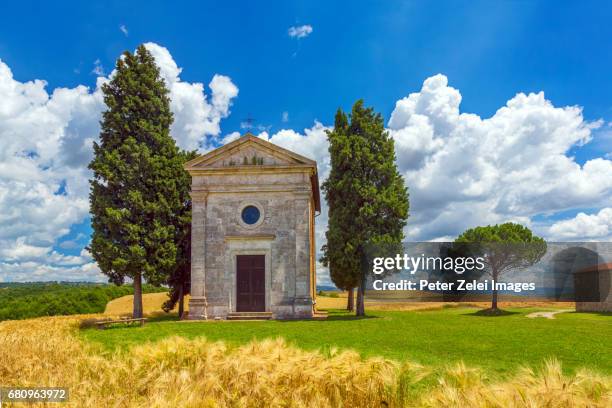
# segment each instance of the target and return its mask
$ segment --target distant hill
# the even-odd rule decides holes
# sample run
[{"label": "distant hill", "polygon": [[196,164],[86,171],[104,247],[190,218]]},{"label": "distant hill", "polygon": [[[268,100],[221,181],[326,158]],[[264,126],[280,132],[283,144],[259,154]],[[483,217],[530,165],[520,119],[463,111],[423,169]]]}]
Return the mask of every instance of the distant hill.
[{"label": "distant hill", "polygon": [[339,289],[334,286],[326,285],[317,285],[316,289],[318,290],[316,291],[340,291]]},{"label": "distant hill", "polygon": [[[25,319],[34,317],[94,313],[103,312],[108,302],[113,299],[133,293],[133,287],[129,285],[118,286],[109,284],[82,282],[30,282],[26,283],[0,283],[0,321],[5,320]],[[168,291],[166,288],[158,288],[144,284],[143,293]]]},{"label": "distant hill", "polygon": [[90,287],[99,286],[108,286],[108,283],[93,282],[83,281],[34,281],[32,282],[0,282],[0,288],[14,288],[25,287],[29,286],[36,287],[47,287],[50,285],[58,285],[74,287],[75,286],[86,286]]}]

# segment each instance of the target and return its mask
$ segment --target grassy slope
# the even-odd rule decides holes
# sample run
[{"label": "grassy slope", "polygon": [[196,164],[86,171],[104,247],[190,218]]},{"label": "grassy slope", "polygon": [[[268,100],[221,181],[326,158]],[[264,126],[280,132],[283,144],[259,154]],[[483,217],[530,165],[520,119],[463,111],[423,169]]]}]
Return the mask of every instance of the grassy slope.
[{"label": "grassy slope", "polygon": [[[99,313],[103,311],[108,302],[112,299],[133,293],[133,288],[129,285],[116,286],[111,284],[55,282],[34,282],[32,283],[0,283],[0,320],[24,319],[42,316],[65,315],[93,313]],[[142,292],[166,292],[165,288],[158,288],[144,284]]]},{"label": "grassy slope", "polygon": [[[133,295],[127,295],[112,300],[108,302],[104,311],[104,315],[118,315],[131,314],[133,309]],[[143,294],[143,311],[147,314],[161,312],[163,303],[168,299],[168,292],[160,292],[158,293],[153,293]],[[174,309],[176,311],[178,308],[178,304]]]},{"label": "grassy slope", "polygon": [[87,339],[101,343],[110,350],[176,335],[192,338],[203,336],[211,340],[224,340],[232,344],[242,344],[254,338],[260,339],[280,336],[301,347],[308,349],[323,349],[334,346],[354,349],[366,356],[382,356],[398,360],[406,359],[437,367],[461,360],[472,366],[480,366],[491,372],[508,373],[525,364],[538,365],[546,358],[556,356],[570,372],[579,367],[592,368],[604,373],[612,373],[612,349],[608,346],[612,335],[612,320],[610,315],[571,313],[558,315],[555,320],[526,318],[525,314],[539,309],[515,309],[516,314],[498,317],[474,316],[475,308],[455,308],[432,311],[409,312],[371,311],[370,318],[356,319],[341,312],[333,312],[327,321],[211,322],[202,323],[169,321],[152,322],[141,328],[115,328],[104,331],[92,329],[83,331],[82,335]]}]

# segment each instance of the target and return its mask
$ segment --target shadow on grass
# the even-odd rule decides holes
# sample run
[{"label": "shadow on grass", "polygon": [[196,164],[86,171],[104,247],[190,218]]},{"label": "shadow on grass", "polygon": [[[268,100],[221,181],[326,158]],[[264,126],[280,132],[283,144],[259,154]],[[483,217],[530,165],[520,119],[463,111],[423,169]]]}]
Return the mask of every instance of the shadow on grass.
[{"label": "shadow on grass", "polygon": [[381,316],[372,315],[360,316],[355,316],[354,313],[350,313],[343,309],[327,309],[323,310],[328,313],[327,319],[316,320],[318,319],[299,319],[277,320],[273,320],[280,323],[304,322],[305,321],[350,321],[354,320],[375,319],[381,318]]},{"label": "shadow on grass", "polygon": [[327,309],[326,311],[328,314],[327,321],[348,321],[355,320],[372,319],[376,319],[381,318],[381,316],[368,314],[366,310],[366,316],[355,316],[354,312],[350,312],[345,309]]},{"label": "shadow on grass", "polygon": [[564,312],[564,314],[568,314],[573,315],[571,314],[580,315],[594,315],[599,316],[612,317],[612,312],[605,312],[585,311],[578,311],[574,310],[572,311]]},{"label": "shadow on grass", "polygon": [[[154,312],[144,314],[143,318],[146,318],[146,323],[156,322],[171,321],[179,321],[178,314],[175,312],[166,313],[162,311]],[[131,318],[133,314],[124,314],[119,316],[121,318]]]},{"label": "shadow on grass", "polygon": [[581,313],[579,314],[585,313],[589,313],[601,316],[612,317],[612,312],[583,312],[579,311],[581,312],[574,312],[577,313]]},{"label": "shadow on grass", "polygon": [[147,323],[150,322],[177,321],[179,321],[178,315],[176,312],[172,313],[158,312],[154,312],[156,313],[152,313],[145,316],[147,319]]},{"label": "shadow on grass", "polygon": [[486,317],[500,317],[513,315],[520,314],[520,312],[504,310],[500,309],[492,309],[488,308],[490,309],[482,309],[477,311],[473,313],[466,314],[467,316]]},{"label": "shadow on grass", "polygon": [[[122,322],[121,319],[128,319],[133,316],[130,314],[124,314],[119,316],[109,317],[90,318],[84,319],[79,322],[79,329],[100,329],[98,323],[112,320],[116,322],[107,324],[103,329],[105,330],[123,328],[133,328],[142,327],[142,325]],[[145,315],[146,321],[145,325],[148,323],[154,323],[168,321],[179,321],[177,313],[172,313],[157,312]]]},{"label": "shadow on grass", "polygon": [[382,317],[378,316],[375,316],[371,315],[361,316],[350,315],[344,314],[346,315],[328,315],[327,319],[325,320],[330,321],[346,321],[357,320],[374,319],[378,319]]}]

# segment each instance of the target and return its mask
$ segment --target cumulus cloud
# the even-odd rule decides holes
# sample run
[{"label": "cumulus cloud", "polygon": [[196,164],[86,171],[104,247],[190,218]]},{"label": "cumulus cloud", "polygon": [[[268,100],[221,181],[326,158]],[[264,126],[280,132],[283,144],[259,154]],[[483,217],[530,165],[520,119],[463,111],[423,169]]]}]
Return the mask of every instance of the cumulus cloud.
[{"label": "cumulus cloud", "polygon": [[316,121],[311,128],[304,129],[303,135],[291,129],[283,129],[269,136],[267,132],[263,132],[258,136],[263,139],[304,156],[317,161],[319,174],[320,178],[326,178],[329,172],[330,166],[329,156],[328,152],[327,135],[325,131],[330,128]]},{"label": "cumulus cloud", "polygon": [[526,94],[520,93],[513,97],[490,118],[483,118],[474,114],[460,112],[461,93],[450,85],[444,75],[436,75],[424,81],[421,90],[398,101],[388,123],[389,130],[395,140],[399,167],[410,189],[411,199],[411,216],[407,229],[408,237],[412,239],[431,239],[448,236],[453,237],[468,227],[513,220],[530,226],[533,215],[548,214],[572,208],[600,206],[609,201],[612,195],[612,162],[603,158],[594,158],[581,165],[568,155],[569,148],[589,143],[592,131],[602,125],[601,121],[589,122],[584,119],[581,108],[574,106],[556,107],[546,99],[543,92]]},{"label": "cumulus cloud", "polygon": [[583,212],[578,213],[574,218],[560,221],[554,223],[549,227],[548,235],[556,239],[581,241],[584,240],[593,240],[612,241],[612,208],[608,207],[602,209],[597,213],[589,215]]},{"label": "cumulus cloud", "polygon": [[35,262],[30,262],[8,263],[0,261],[0,282],[21,281],[19,282],[32,281],[76,281],[99,282],[106,282],[107,278],[101,273],[96,263],[92,262],[74,266],[55,266],[47,263],[43,264]]},{"label": "cumulus cloud", "polygon": [[[16,280],[75,279],[100,280],[93,275],[99,272],[87,254],[67,256],[53,250],[59,239],[69,234],[71,227],[85,221],[89,212],[88,195],[89,190],[87,165],[91,159],[93,141],[98,138],[101,113],[105,109],[101,87],[114,73],[107,77],[99,76],[93,89],[82,85],[72,88],[57,88],[49,92],[43,79],[21,82],[15,79],[8,65],[0,60],[0,280]],[[182,81],[180,75],[181,71],[167,49],[152,42],[145,45],[151,51],[170,90],[171,108],[175,116],[172,133],[181,147],[191,149],[208,146],[219,137],[219,121],[228,115],[232,100],[238,95],[238,89],[227,76],[215,75],[210,83],[211,95],[207,97],[202,84]],[[94,74],[103,75],[101,63],[97,59]],[[64,248],[75,249],[74,245],[67,243]],[[79,277],[79,267],[83,275]]]},{"label": "cumulus cloud", "polygon": [[98,133],[98,121],[104,104],[99,89],[92,92],[82,85],[72,89],[58,88],[48,95],[45,81],[37,80],[22,83],[14,79],[11,71],[7,65],[0,60],[0,260],[2,264],[0,273],[4,273],[7,268],[13,270],[20,265],[33,270],[33,264],[65,263],[59,254],[53,254],[52,247],[56,240],[70,231],[70,227],[84,220],[88,212],[88,193],[86,164],[91,154],[91,143]]},{"label": "cumulus cloud", "polygon": [[145,47],[151,52],[160,68],[161,75],[170,90],[171,108],[174,114],[174,121],[171,131],[177,142],[182,148],[191,150],[196,149],[206,150],[217,143],[220,132],[220,121],[229,115],[233,99],[237,97],[239,90],[229,77],[222,75],[214,75],[209,85],[211,92],[210,101],[205,92],[203,83],[190,83],[180,80],[180,74],[183,70],[178,66],[167,48],[154,43],[144,43]]},{"label": "cumulus cloud", "polygon": [[221,145],[224,145],[233,141],[241,137],[241,133],[237,131],[233,132],[231,132],[231,133],[225,136],[221,139]]},{"label": "cumulus cloud", "polygon": [[288,35],[293,38],[298,38],[298,39],[307,37],[308,36],[313,32],[313,27],[310,25],[303,25],[299,26],[293,26],[288,29]]}]

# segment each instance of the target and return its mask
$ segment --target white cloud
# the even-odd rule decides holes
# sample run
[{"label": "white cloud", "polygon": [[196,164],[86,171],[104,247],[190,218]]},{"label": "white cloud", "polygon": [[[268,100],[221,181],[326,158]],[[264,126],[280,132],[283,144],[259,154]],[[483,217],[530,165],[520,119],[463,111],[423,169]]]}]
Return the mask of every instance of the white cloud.
[{"label": "white cloud", "polygon": [[[44,80],[21,82],[15,79],[9,67],[0,60],[0,280],[83,279],[93,279],[97,269],[90,266],[92,258],[67,256],[52,250],[61,238],[68,234],[72,226],[83,222],[88,214],[89,173],[87,165],[91,159],[93,141],[98,138],[101,113],[105,108],[100,87],[109,77],[98,76],[94,90],[82,85],[72,88],[57,88],[49,94]],[[149,42],[146,47],[151,51],[170,90],[171,108],[175,116],[172,133],[181,147],[191,149],[209,145],[220,135],[219,121],[228,115],[232,100],[239,91],[227,76],[215,75],[210,83],[211,99],[209,103],[202,84],[185,82],[180,79],[180,69],[166,48]],[[104,71],[98,59],[95,64],[96,75]],[[75,248],[69,241],[64,247]],[[79,278],[79,268],[83,269],[83,276]]]},{"label": "white cloud", "polygon": [[25,237],[20,237],[13,242],[11,242],[9,246],[0,249],[0,257],[8,261],[21,260],[27,260],[33,258],[38,258],[47,255],[49,251],[49,248],[38,246],[30,245],[25,242]]},{"label": "white cloud", "polygon": [[317,161],[318,166],[319,176],[322,179],[326,178],[329,172],[330,166],[328,150],[327,135],[325,131],[330,128],[323,125],[316,120],[314,124],[311,128],[304,129],[304,134],[301,134],[291,129],[283,129],[270,136],[265,132],[260,133],[258,136],[265,140],[269,141],[282,147]]},{"label": "white cloud", "polygon": [[91,262],[75,266],[56,266],[31,262],[7,263],[0,261],[0,282],[11,281],[25,282],[28,281],[77,281],[100,282],[108,282],[107,278],[103,276],[95,262]]},{"label": "white cloud", "polygon": [[70,240],[66,240],[60,243],[58,246],[63,249],[73,249],[84,246],[83,245],[83,240],[88,240],[88,238],[85,234],[81,233],[80,232],[77,236]]},{"label": "white cloud", "polygon": [[460,112],[461,93],[449,86],[445,75],[437,75],[426,79],[421,90],[398,101],[387,126],[395,140],[399,166],[410,189],[411,199],[411,217],[407,227],[408,237],[412,239],[432,239],[444,236],[455,236],[466,228],[478,225],[508,221],[516,221],[529,225],[532,216],[543,213],[548,214],[572,208],[601,206],[612,198],[612,161],[594,157],[581,166],[567,152],[574,146],[589,143],[593,129],[601,126],[601,122],[588,122],[583,118],[581,108],[574,106],[557,108],[540,93],[518,94],[511,99],[490,118],[482,118],[474,114]]},{"label": "white cloud", "polygon": [[242,136],[241,135],[240,132],[235,131],[223,137],[221,141],[221,145],[224,145],[233,141],[237,139]]},{"label": "white cloud", "polygon": [[238,93],[238,88],[234,85],[229,77],[217,74],[213,78],[209,85],[212,92],[212,104],[217,114],[222,117],[225,117],[229,115],[229,110],[233,98],[237,97]]},{"label": "white cloud", "polygon": [[160,68],[161,75],[170,90],[171,108],[174,114],[174,122],[172,126],[172,134],[182,148],[191,150],[200,148],[205,151],[218,141],[217,137],[220,133],[220,121],[229,115],[233,99],[237,97],[239,90],[229,77],[221,75],[214,75],[209,85],[211,92],[211,101],[208,100],[202,83],[190,83],[181,81],[180,76],[182,69],[178,67],[168,49],[155,43],[145,43],[145,47],[151,52]]},{"label": "white cloud", "polygon": [[127,37],[129,33],[127,27],[123,24],[122,24],[119,26],[119,30]]},{"label": "white cloud", "polygon": [[96,75],[99,76],[104,76],[105,74],[105,72],[100,60],[101,59],[96,59],[94,62],[94,67],[91,72]]},{"label": "white cloud", "polygon": [[313,32],[313,27],[310,25],[303,25],[299,26],[293,26],[288,29],[288,35],[293,38],[298,38],[298,39],[307,37],[309,35]]},{"label": "white cloud", "polygon": [[0,60],[0,258],[2,273],[8,263],[12,264],[11,271],[21,265],[28,269],[35,269],[33,264],[39,265],[66,263],[66,258],[52,251],[52,247],[58,238],[68,233],[72,225],[82,222],[88,212],[88,192],[86,164],[91,154],[91,142],[98,134],[98,122],[103,106],[102,96],[98,89],[91,92],[84,85],[72,89],[57,88],[50,96],[45,89],[46,82],[38,80],[23,83],[15,80],[8,66]]},{"label": "white cloud", "polygon": [[574,218],[558,221],[552,224],[549,229],[548,235],[556,239],[565,240],[591,240],[596,239],[604,241],[612,241],[612,208],[608,207],[600,210],[598,213],[589,215],[582,212],[578,213]]},{"label": "white cloud", "polygon": [[317,286],[332,286],[334,285],[332,281],[329,273],[329,269],[322,264],[317,257],[316,264],[316,282]]},{"label": "white cloud", "polygon": [[282,116],[281,119],[283,123],[287,123],[289,120],[289,113],[287,111],[283,111],[285,112],[282,112]]}]

